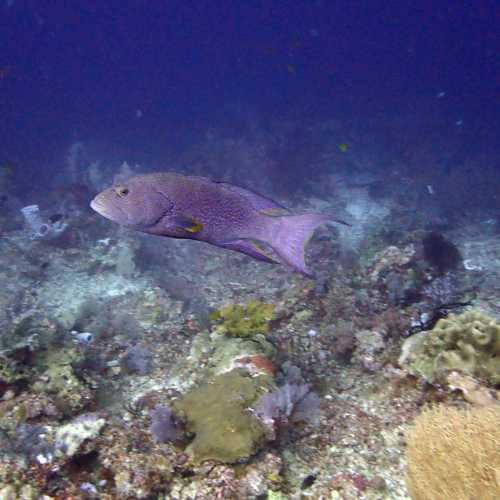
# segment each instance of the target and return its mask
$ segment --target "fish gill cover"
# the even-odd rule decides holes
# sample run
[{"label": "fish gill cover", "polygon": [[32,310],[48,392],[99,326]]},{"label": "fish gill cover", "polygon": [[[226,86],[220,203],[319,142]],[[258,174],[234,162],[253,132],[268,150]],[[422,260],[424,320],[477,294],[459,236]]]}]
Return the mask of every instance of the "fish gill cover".
[{"label": "fish gill cover", "polygon": [[[480,442],[489,457],[499,455],[494,429],[499,429],[500,215],[498,8],[492,0],[469,5],[452,2],[346,2],[271,0],[264,2],[179,1],[159,2],[48,2],[4,0],[0,6],[0,498],[301,498],[434,498],[450,466],[439,453],[429,459],[424,441],[441,433],[446,419],[464,432],[452,432],[441,445],[449,448],[468,485],[494,491],[498,482],[488,462],[469,464],[463,457]],[[490,431],[463,427],[482,419]],[[407,450],[401,437],[407,433],[411,442]],[[461,491],[458,478],[449,491]]]}]

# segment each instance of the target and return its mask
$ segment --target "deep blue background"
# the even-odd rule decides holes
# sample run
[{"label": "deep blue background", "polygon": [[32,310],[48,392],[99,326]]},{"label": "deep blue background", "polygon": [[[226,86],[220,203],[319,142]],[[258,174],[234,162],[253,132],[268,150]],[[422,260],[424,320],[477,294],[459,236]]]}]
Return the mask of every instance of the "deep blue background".
[{"label": "deep blue background", "polygon": [[[147,151],[152,157],[175,145],[184,145],[210,125],[228,124],[247,108],[276,117],[298,109],[309,118],[344,113],[360,116],[374,110],[396,110],[425,95],[433,99],[438,92],[445,91],[448,104],[458,114],[494,121],[498,113],[499,68],[498,64],[500,12],[495,1],[448,2],[388,1],[204,1],[28,1],[17,0],[0,5],[0,84],[1,158],[47,164],[74,139],[99,140],[135,151]],[[141,119],[136,118],[138,108],[144,113]]]}]

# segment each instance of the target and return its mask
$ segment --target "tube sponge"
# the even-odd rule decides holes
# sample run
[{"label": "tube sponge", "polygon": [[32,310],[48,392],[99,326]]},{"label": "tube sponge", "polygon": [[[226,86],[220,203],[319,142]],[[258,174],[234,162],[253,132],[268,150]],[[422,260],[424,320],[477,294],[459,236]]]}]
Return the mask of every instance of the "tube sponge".
[{"label": "tube sponge", "polygon": [[33,239],[37,239],[49,237],[50,238],[58,235],[64,231],[67,227],[67,224],[59,220],[53,223],[51,222],[43,222],[38,205],[28,205],[20,210],[27,224],[32,231],[31,238]]}]

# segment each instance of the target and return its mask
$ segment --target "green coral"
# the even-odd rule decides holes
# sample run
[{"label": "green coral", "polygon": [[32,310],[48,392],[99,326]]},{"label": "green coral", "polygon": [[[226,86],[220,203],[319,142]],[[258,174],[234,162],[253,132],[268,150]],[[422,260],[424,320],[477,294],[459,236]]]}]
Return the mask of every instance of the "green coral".
[{"label": "green coral", "polygon": [[217,376],[210,381],[189,391],[182,399],[174,404],[174,409],[185,416],[189,431],[196,435],[187,450],[197,464],[207,460],[215,460],[225,463],[235,463],[253,455],[264,441],[264,429],[257,419],[247,410],[259,396],[267,383],[266,379],[262,377],[251,377],[241,370],[234,370],[225,374]]},{"label": "green coral", "polygon": [[267,495],[267,500],[287,500],[288,497],[280,491],[268,490]]},{"label": "green coral", "polygon": [[459,315],[450,314],[447,318],[440,319],[432,330],[420,333],[409,338],[404,344],[400,364],[407,367],[412,373],[422,376],[429,382],[433,382],[443,374],[450,370],[456,370],[469,375],[483,378],[492,384],[500,384],[500,324],[495,320],[476,310],[472,310]]},{"label": "green coral", "polygon": [[56,399],[59,409],[68,414],[72,414],[82,409],[88,404],[91,399],[91,395],[89,390],[85,384],[77,377],[72,366],[73,363],[80,359],[79,354],[72,348],[53,351],[48,351],[47,355],[42,357],[38,360],[39,370],[45,369],[38,379],[32,384],[32,391],[39,394],[46,394]]},{"label": "green coral", "polygon": [[20,487],[15,484],[7,484],[5,485],[0,483],[0,500],[35,500],[41,498],[43,498],[35,488],[28,484],[21,485]]},{"label": "green coral", "polygon": [[70,457],[75,455],[82,444],[87,440],[96,438],[99,434],[106,422],[103,418],[99,418],[96,414],[84,414],[61,426],[55,431],[55,444],[56,454],[60,456],[66,456]]},{"label": "green coral", "polygon": [[263,334],[269,332],[269,323],[274,317],[275,308],[273,304],[268,304],[258,300],[252,300],[245,305],[235,304],[230,304],[214,312],[210,316],[210,320],[219,323],[216,328],[217,332],[230,336],[237,337],[248,337],[259,333]]},{"label": "green coral", "polygon": [[15,362],[7,358],[0,355],[0,381],[10,384],[15,382],[26,377],[27,375],[26,370]]},{"label": "green coral", "polygon": [[212,348],[208,367],[208,371],[215,375],[231,370],[237,360],[245,357],[260,356],[272,360],[276,354],[276,348],[264,338],[264,336],[259,334],[250,339],[246,338],[230,338],[223,336],[214,336],[215,338],[211,339],[211,346]]}]

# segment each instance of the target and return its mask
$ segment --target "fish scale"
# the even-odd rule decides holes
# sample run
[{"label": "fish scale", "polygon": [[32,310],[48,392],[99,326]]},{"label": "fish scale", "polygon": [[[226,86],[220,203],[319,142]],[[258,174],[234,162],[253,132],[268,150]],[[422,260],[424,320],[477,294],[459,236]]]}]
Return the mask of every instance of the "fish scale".
[{"label": "fish scale", "polygon": [[284,207],[270,199],[238,186],[224,182],[217,182],[204,177],[183,175],[171,172],[161,172],[132,177],[121,185],[108,188],[97,195],[91,203],[92,208],[106,218],[135,230],[159,236],[197,240],[223,248],[243,253],[263,262],[283,264],[308,277],[314,277],[305,264],[305,248],[316,228],[328,222],[342,222],[327,214],[311,214],[293,215]]}]

